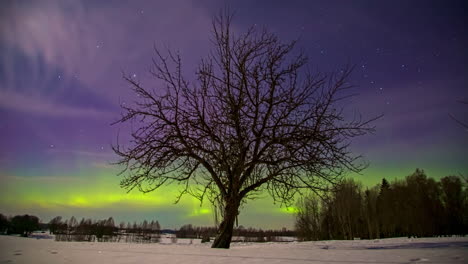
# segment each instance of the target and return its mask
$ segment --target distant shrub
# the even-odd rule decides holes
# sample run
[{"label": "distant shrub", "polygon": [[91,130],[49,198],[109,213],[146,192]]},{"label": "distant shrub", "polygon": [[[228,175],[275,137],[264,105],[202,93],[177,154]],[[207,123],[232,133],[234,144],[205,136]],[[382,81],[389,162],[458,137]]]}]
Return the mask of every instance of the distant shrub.
[{"label": "distant shrub", "polygon": [[210,242],[210,236],[208,235],[204,235],[202,238],[201,243],[205,243]]}]

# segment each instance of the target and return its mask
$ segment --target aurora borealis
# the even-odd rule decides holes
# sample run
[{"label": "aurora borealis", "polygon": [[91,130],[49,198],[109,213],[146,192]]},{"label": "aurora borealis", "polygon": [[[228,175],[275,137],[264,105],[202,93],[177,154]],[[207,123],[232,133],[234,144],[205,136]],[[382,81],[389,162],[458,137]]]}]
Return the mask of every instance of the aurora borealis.
[{"label": "aurora borealis", "polygon": [[[233,28],[240,33],[251,25],[264,25],[284,40],[299,38],[299,46],[309,55],[311,69],[327,72],[349,63],[356,66],[351,80],[358,95],[349,100],[347,106],[351,114],[357,109],[365,118],[385,114],[375,122],[376,132],[353,142],[352,149],[365,157],[370,166],[360,175],[350,175],[368,185],[374,185],[384,177],[388,179],[401,178],[422,167],[430,177],[438,178],[448,175],[468,175],[468,132],[449,116],[468,122],[468,107],[458,101],[468,101],[468,36],[466,18],[467,4],[462,1],[310,1],[186,1],[125,1],[57,0],[23,1],[5,0],[0,5],[0,214],[36,214],[45,221],[57,215],[100,218],[112,216],[118,221],[159,220],[163,227],[177,227],[183,224],[211,225],[213,221],[211,207],[187,196],[174,206],[179,186],[168,186],[149,194],[142,194],[135,191],[128,193],[119,187],[118,167],[111,164],[117,160],[110,147],[119,134],[121,140],[125,140],[125,128],[109,125],[120,116],[119,104],[135,100],[122,76],[122,70],[152,87],[159,88],[148,72],[153,54],[153,45],[180,50],[187,76],[192,77],[198,62],[209,52],[211,17],[227,5],[236,12]],[[248,203],[241,211],[239,224],[267,228],[293,227],[292,211],[274,204],[266,194],[263,198]]]}]

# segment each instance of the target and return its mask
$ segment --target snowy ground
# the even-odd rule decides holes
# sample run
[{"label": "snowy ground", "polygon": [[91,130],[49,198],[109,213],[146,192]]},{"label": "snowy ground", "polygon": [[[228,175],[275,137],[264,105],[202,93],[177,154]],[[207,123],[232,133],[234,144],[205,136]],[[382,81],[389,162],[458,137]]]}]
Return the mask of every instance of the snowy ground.
[{"label": "snowy ground", "polygon": [[113,243],[67,242],[57,242],[52,240],[25,238],[6,236],[0,236],[0,263],[43,263],[47,264],[64,263],[108,263],[112,264],[129,263],[221,263],[225,264],[254,263],[468,263],[468,237],[462,238],[423,238],[419,239],[397,238],[374,240],[300,242],[284,243],[233,243],[230,250],[212,249],[207,244],[191,245],[139,244]]}]

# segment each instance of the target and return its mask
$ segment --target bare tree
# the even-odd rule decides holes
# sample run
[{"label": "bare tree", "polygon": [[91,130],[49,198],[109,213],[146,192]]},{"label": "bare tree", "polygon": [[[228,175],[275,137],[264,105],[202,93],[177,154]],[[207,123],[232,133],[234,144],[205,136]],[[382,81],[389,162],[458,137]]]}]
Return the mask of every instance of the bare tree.
[{"label": "bare tree", "polygon": [[181,59],[178,54],[170,51],[164,56],[156,47],[151,74],[166,86],[157,90],[146,88],[132,76],[123,75],[139,98],[135,105],[122,105],[124,112],[118,123],[132,122],[137,125],[131,134],[130,146],[124,146],[118,143],[112,148],[121,158],[118,164],[124,165],[122,187],[130,190],[137,188],[143,192],[150,192],[165,184],[176,182],[185,186],[176,201],[184,194],[193,195],[202,201],[206,198],[220,206],[222,219],[212,248],[229,248],[235,221],[242,203],[266,191],[277,201],[290,204],[298,191],[302,188],[321,190],[334,183],[347,171],[360,171],[364,166],[348,149],[351,138],[371,132],[373,128],[358,116],[346,122],[340,101],[350,96],[348,91],[351,87],[346,81],[352,69],[347,68],[332,74],[311,74],[306,70],[307,57],[294,49],[296,42],[283,43],[273,34],[264,29],[250,28],[246,33],[237,35],[231,31],[231,15],[220,14],[213,21],[213,50],[200,64],[196,72],[196,80],[190,84],[183,76]]},{"label": "bare tree", "polygon": [[318,196],[313,194],[309,194],[309,195],[298,200],[298,210],[296,214],[295,230],[297,231],[299,239],[307,241],[313,240],[316,241],[321,239],[322,232],[321,228],[323,215],[323,209],[320,203],[323,202]]}]

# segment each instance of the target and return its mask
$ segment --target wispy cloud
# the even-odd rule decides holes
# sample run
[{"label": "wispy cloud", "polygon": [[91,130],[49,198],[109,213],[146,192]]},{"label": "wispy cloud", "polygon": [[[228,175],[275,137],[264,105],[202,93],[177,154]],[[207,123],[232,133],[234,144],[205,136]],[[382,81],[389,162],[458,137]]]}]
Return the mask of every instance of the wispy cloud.
[{"label": "wispy cloud", "polygon": [[30,96],[10,91],[0,91],[0,107],[10,110],[22,112],[30,114],[36,114],[57,117],[75,117],[98,118],[110,118],[116,114],[89,107],[80,107],[60,104],[49,99],[36,96]]},{"label": "wispy cloud", "polygon": [[[28,58],[31,70],[27,77],[43,83],[44,74],[57,74],[44,68],[44,63],[50,66],[49,70],[59,69],[63,74],[61,81],[65,82],[67,78],[78,79],[86,86],[94,88],[89,90],[99,96],[116,99],[128,89],[122,85],[121,73],[122,69],[139,73],[139,77],[146,73],[152,53],[152,43],[173,45],[182,51],[186,49],[206,49],[207,36],[199,33],[200,28],[209,31],[211,18],[203,8],[195,8],[191,0],[181,2],[185,4],[168,1],[151,1],[135,3],[135,8],[129,8],[124,2],[112,3],[78,0],[50,0],[46,1],[11,1],[10,5],[3,6],[5,15],[0,17],[0,41],[18,50]],[[15,89],[13,81],[26,79],[21,72],[15,71],[12,66],[17,59],[13,52],[6,52],[5,56],[0,57],[0,63],[7,65],[5,71],[6,86]],[[118,94],[115,89],[121,89]],[[34,90],[41,89],[36,86]],[[44,83],[46,89],[48,84]]]},{"label": "wispy cloud", "polygon": [[116,166],[109,163],[103,162],[93,162],[92,165],[93,167],[101,169],[114,169],[118,168]]},{"label": "wispy cloud", "polygon": [[49,153],[66,153],[76,155],[92,157],[99,158],[115,158],[115,154],[108,152],[97,152],[89,151],[79,150],[59,149],[53,148],[46,151]]},{"label": "wispy cloud", "polygon": [[[6,10],[5,14],[9,14],[0,18],[0,30],[2,31],[3,41],[21,50],[28,56],[32,58],[40,56],[49,64],[59,66],[66,72],[70,74],[76,71],[79,67],[77,60],[85,60],[94,55],[91,51],[96,50],[91,48],[94,40],[84,39],[82,37],[83,30],[88,30],[79,28],[87,18],[82,1],[75,1],[65,0],[63,1],[51,0],[38,3],[32,2],[19,2],[13,1],[8,5],[3,6]],[[70,56],[74,54],[79,54],[79,56]]]},{"label": "wispy cloud", "polygon": [[0,173],[0,178],[2,182],[2,183],[6,184],[27,182],[34,183],[48,184],[67,183],[80,183],[84,182],[84,180],[78,177],[66,176],[27,176],[11,175],[7,175]]}]

